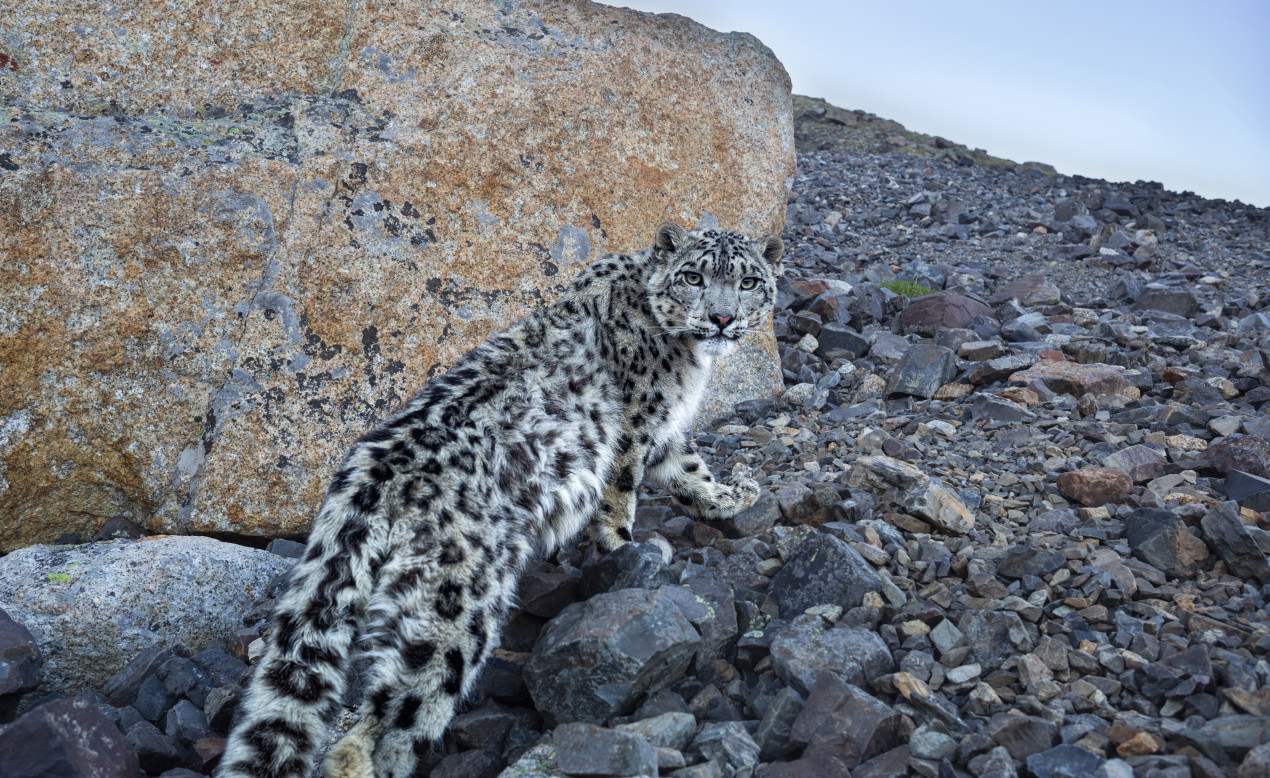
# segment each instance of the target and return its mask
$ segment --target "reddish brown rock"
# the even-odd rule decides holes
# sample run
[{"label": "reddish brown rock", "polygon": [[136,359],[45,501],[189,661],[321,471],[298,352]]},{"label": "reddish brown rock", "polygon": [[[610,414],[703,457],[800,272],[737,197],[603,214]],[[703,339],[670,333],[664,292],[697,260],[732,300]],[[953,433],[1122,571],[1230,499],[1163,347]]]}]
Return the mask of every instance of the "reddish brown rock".
[{"label": "reddish brown rock", "polygon": [[1121,469],[1113,467],[1094,467],[1060,474],[1057,479],[1057,484],[1062,495],[1066,498],[1091,507],[1101,506],[1108,503],[1118,503],[1126,496],[1132,493],[1133,483],[1129,475]]},{"label": "reddish brown rock", "polygon": [[938,292],[916,298],[907,304],[899,317],[905,333],[916,333],[925,337],[933,337],[941,330],[951,328],[969,328],[973,319],[977,316],[985,316],[995,319],[995,314],[983,303],[966,296],[948,292]]},{"label": "reddish brown rock", "polygon": [[1095,395],[1122,393],[1128,385],[1123,377],[1123,369],[1116,366],[1097,363],[1088,364],[1042,359],[1026,369],[1012,375],[1009,379],[1011,385],[1026,386],[1037,380],[1055,393],[1066,393],[1078,397],[1088,394]]},{"label": "reddish brown rock", "polygon": [[1264,436],[1248,435],[1233,435],[1208,448],[1206,454],[1209,464],[1215,469],[1223,473],[1238,470],[1265,478],[1270,478],[1270,438]]},{"label": "reddish brown rock", "polygon": [[[303,535],[346,446],[477,342],[559,294],[591,257],[646,247],[658,222],[702,223],[754,234],[780,232],[794,163],[788,75],[769,50],[750,35],[717,33],[687,19],[583,2],[453,3],[274,0],[223,14],[215,6],[77,5],[73,14],[49,0],[35,0],[0,13],[0,40],[12,66],[0,78],[0,146],[8,153],[0,181],[0,308],[10,312],[0,340],[0,552],[77,531],[90,538],[108,518],[124,515],[151,531]],[[717,414],[742,397],[772,396],[783,389],[771,332],[755,336],[720,369],[702,414]]]}]

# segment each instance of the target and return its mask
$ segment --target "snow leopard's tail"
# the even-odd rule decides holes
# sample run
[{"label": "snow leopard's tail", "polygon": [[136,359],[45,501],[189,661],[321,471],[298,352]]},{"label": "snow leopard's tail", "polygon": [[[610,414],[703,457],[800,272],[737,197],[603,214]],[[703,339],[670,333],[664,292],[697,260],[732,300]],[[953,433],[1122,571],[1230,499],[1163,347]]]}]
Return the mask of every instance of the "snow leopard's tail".
[{"label": "snow leopard's tail", "polygon": [[371,473],[359,474],[348,465],[338,473],[318,517],[302,560],[295,566],[287,592],[277,602],[264,656],[257,664],[238,724],[232,730],[217,778],[308,778],[315,752],[343,693],[351,647],[359,632],[373,584],[375,566],[385,546],[382,523],[374,520],[379,501],[378,486]]}]

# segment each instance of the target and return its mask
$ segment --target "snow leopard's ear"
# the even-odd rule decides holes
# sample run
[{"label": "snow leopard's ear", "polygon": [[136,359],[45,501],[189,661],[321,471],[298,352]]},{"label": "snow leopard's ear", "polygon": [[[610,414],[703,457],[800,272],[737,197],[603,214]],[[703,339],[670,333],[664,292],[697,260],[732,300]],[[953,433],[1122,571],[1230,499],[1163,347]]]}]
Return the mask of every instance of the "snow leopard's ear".
[{"label": "snow leopard's ear", "polygon": [[683,245],[687,235],[683,228],[672,222],[664,222],[657,227],[655,232],[654,247],[659,251],[673,254],[679,250]]},{"label": "snow leopard's ear", "polygon": [[755,249],[772,267],[773,271],[778,275],[782,272],[783,266],[780,261],[784,252],[784,245],[782,239],[778,236],[773,234],[765,236],[754,241]]}]

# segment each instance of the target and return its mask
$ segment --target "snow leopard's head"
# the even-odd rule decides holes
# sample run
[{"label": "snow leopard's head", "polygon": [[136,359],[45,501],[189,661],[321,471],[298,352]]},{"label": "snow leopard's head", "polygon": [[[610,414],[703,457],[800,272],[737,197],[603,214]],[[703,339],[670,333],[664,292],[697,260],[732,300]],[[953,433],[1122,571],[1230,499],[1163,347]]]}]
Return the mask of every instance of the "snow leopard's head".
[{"label": "snow leopard's head", "polygon": [[736,233],[711,230],[687,231],[668,221],[657,228],[654,241],[654,260],[658,265],[649,280],[650,302],[658,322],[667,332],[694,340],[698,353],[714,356],[730,353],[745,333],[766,326],[776,294],[776,279],[782,270],[780,260],[785,246],[776,234],[752,239]]}]

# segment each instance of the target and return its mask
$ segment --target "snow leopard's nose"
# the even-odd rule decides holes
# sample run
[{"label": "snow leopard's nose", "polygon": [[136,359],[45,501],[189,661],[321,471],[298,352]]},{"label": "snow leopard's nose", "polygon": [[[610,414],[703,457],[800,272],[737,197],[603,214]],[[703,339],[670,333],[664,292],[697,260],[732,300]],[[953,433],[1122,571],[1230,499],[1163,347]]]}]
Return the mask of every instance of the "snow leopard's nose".
[{"label": "snow leopard's nose", "polygon": [[710,321],[716,324],[721,332],[733,318],[732,314],[714,313],[712,312],[709,316]]}]

